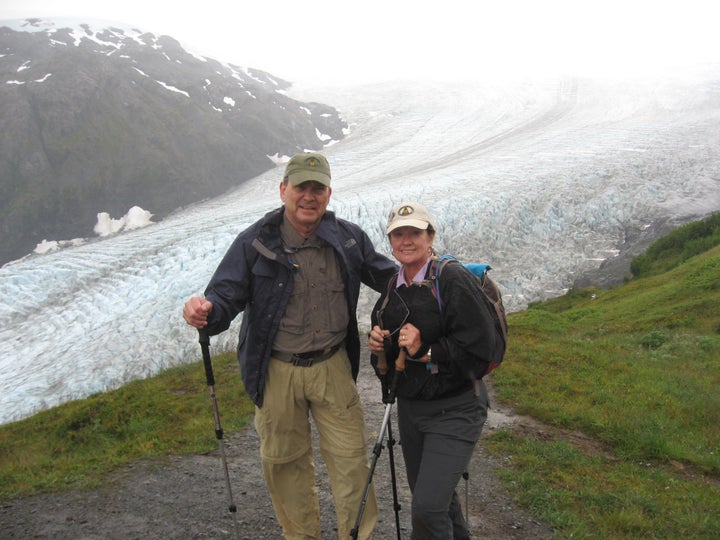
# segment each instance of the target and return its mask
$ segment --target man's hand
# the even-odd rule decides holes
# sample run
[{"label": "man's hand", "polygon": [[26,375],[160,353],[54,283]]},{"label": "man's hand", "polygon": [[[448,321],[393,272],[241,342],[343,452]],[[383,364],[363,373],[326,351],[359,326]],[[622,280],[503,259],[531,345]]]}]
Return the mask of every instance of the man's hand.
[{"label": "man's hand", "polygon": [[370,351],[377,357],[377,363],[376,367],[380,375],[384,376],[388,371],[388,367],[383,342],[385,337],[390,334],[388,330],[383,330],[377,325],[370,331],[368,339]]},{"label": "man's hand", "polygon": [[384,351],[384,338],[389,335],[389,330],[383,330],[377,325],[375,325],[370,332],[368,340],[369,348],[372,353],[376,355]]},{"label": "man's hand", "polygon": [[213,304],[209,301],[205,299],[197,297],[192,297],[184,304],[183,313],[183,317],[189,325],[199,329],[204,328],[207,324],[207,319],[208,315],[213,308]]}]

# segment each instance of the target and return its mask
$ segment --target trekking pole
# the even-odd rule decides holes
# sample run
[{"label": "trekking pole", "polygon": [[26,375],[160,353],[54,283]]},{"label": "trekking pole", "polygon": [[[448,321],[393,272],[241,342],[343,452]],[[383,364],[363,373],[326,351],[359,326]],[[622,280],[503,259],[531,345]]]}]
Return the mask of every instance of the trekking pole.
[{"label": "trekking pole", "polygon": [[398,501],[398,496],[396,479],[394,455],[393,448],[396,442],[392,435],[391,422],[388,422],[388,444],[389,460],[391,476],[391,482],[393,497],[393,505],[395,516],[397,535],[398,540],[400,540],[400,518],[399,513],[401,506]]},{"label": "trekking pole", "polygon": [[[402,371],[405,367],[405,350],[401,349],[400,353],[396,362],[396,371],[393,380],[392,386],[389,392],[382,424],[378,437],[373,449],[373,457],[371,462],[367,480],[357,517],[353,528],[350,533],[352,539],[357,539],[360,525],[367,501],[372,480],[378,459],[382,451],[383,446],[382,442],[386,429],[390,434],[390,416],[391,410],[395,397],[395,386],[397,382],[398,375],[397,370],[399,365]],[[394,458],[392,458],[391,467],[393,494],[396,517],[397,539],[401,540],[400,524],[399,519],[399,505],[397,501],[397,494],[394,465]],[[378,360],[378,369],[382,375],[387,374],[387,363],[384,352],[377,354]]]},{"label": "trekking pole", "polygon": [[221,426],[214,386],[214,376],[209,348],[209,337],[207,333],[204,329],[199,329],[199,341],[202,352],[207,383],[212,403],[216,437],[218,441],[225,479],[228,509],[232,515],[234,524],[234,539],[239,540],[240,536],[237,518],[237,508],[233,500],[228,468],[223,437],[223,430]]},{"label": "trekking pole", "polygon": [[[388,447],[391,475],[391,479],[396,525],[397,539],[401,540],[401,533],[399,513],[400,509],[400,505],[398,501],[397,489],[393,448],[395,443],[391,429],[391,423],[388,423]],[[395,371],[388,398],[390,404],[395,403],[395,395],[399,374],[404,371],[407,352],[405,348],[401,348],[398,357],[395,362]]]},{"label": "trekking pole", "polygon": [[393,380],[391,385],[388,399],[391,404],[395,401],[395,393],[400,373],[404,372],[405,366],[406,356],[407,352],[405,348],[401,348],[398,357],[395,362],[395,370]]},{"label": "trekking pole", "polygon": [[465,481],[465,511],[466,517],[465,515],[466,522],[470,523],[469,522],[469,503],[468,488],[469,472],[465,471],[462,476]]}]

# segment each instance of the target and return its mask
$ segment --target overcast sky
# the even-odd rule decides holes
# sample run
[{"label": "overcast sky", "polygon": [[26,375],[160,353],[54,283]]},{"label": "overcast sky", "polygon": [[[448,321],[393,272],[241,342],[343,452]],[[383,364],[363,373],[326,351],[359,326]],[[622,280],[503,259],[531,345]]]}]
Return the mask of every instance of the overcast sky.
[{"label": "overcast sky", "polygon": [[696,62],[720,61],[720,33],[717,28],[719,5],[715,0],[369,0],[229,0],[185,3],[179,0],[0,0],[0,20],[33,17],[64,17],[114,21],[135,26],[141,30],[175,37],[187,48],[222,61],[258,68],[292,81],[350,82],[435,76],[446,79],[465,74],[510,75],[565,74],[620,75],[659,70],[668,66]]}]

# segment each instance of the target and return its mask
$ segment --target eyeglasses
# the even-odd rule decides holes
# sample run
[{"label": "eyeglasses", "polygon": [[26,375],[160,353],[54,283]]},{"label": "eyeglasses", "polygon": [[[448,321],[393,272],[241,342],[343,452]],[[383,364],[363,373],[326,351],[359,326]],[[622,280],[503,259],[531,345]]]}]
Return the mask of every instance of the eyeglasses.
[{"label": "eyeglasses", "polygon": [[[391,332],[383,338],[389,340],[394,334],[398,333],[409,317],[410,311],[406,303],[398,293],[396,287],[392,292],[399,301],[404,313],[402,320],[399,324],[396,329],[391,331]],[[382,316],[386,309],[388,304],[390,303],[390,299],[377,311],[377,318],[379,325],[381,329],[386,329],[384,324],[382,320]]]}]

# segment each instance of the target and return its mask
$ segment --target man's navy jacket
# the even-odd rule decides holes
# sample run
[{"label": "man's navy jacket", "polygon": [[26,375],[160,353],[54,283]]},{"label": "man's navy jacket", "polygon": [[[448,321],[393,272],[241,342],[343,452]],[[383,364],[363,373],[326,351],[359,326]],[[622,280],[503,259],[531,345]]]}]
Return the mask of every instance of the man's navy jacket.
[{"label": "man's navy jacket", "polygon": [[[244,385],[248,394],[256,405],[262,406],[264,384],[273,342],[293,289],[293,268],[282,246],[280,228],[283,218],[284,206],[270,212],[238,235],[220,263],[205,291],[205,296],[213,305],[206,329],[210,335],[215,335],[227,329],[234,318],[243,311],[237,351]],[[390,278],[397,272],[397,266],[386,257],[376,252],[368,236],[358,225],[337,217],[330,211],[326,211],[316,231],[317,235],[332,246],[339,262],[350,314],[346,340],[347,353],[351,363],[352,375],[356,380],[359,370],[360,344],[356,312],[361,282],[378,292],[384,291]]]}]

